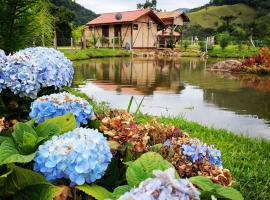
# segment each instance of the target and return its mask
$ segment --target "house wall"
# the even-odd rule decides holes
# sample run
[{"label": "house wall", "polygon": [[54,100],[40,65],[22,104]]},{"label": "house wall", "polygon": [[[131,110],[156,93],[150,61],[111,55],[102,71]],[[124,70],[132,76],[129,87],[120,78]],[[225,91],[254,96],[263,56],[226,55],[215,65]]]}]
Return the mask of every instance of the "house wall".
[{"label": "house wall", "polygon": [[156,38],[157,30],[157,24],[153,23],[151,28],[148,27],[149,21],[154,21],[148,16],[143,16],[135,22],[132,24],[138,24],[138,30],[133,30],[133,48],[154,48],[156,47],[157,37]]},{"label": "house wall", "polygon": [[[149,23],[149,21],[154,21],[148,16],[144,16],[132,23],[138,25],[138,30],[134,30],[131,25],[132,24],[123,24],[122,27],[121,31],[122,41],[122,47],[125,47],[127,43],[133,48],[155,48],[157,44],[157,36],[156,38],[157,30],[157,24],[153,23],[151,28],[148,27]],[[102,26],[88,27],[86,25],[85,32],[85,36],[87,41],[91,41],[94,34],[97,38],[103,37],[102,36]],[[111,48],[120,46],[117,44],[113,45],[114,29],[114,25],[109,25],[109,44],[105,44],[102,46],[101,42],[98,42],[96,46],[102,47],[106,48],[107,47]]]},{"label": "house wall", "polygon": [[174,23],[176,25],[183,26],[184,24],[184,20],[182,16],[179,16],[175,18]]}]

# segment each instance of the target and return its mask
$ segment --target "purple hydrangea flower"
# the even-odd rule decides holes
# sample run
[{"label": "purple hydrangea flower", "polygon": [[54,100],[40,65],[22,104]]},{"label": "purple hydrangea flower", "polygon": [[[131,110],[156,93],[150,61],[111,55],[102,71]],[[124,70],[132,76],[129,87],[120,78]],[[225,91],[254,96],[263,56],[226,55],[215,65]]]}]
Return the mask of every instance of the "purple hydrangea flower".
[{"label": "purple hydrangea flower", "polygon": [[112,156],[108,143],[105,137],[100,133],[96,130],[83,128],[78,128],[61,136],[53,136],[52,139],[46,142],[40,146],[35,158],[34,159],[34,170],[40,172],[45,176],[48,181],[53,182],[58,179],[65,178],[70,180],[72,185],[82,185],[85,183],[92,183],[101,178],[104,174],[111,160]]},{"label": "purple hydrangea flower", "polygon": [[32,103],[31,108],[30,117],[32,118],[36,118],[36,123],[40,123],[48,119],[49,119],[69,113],[73,113],[76,119],[77,125],[77,127],[79,127],[81,123],[86,124],[88,123],[88,119],[92,118],[94,115],[93,109],[91,105],[84,99],[75,96],[66,92],[61,93],[53,94],[47,96],[43,96],[39,98]]},{"label": "purple hydrangea flower", "polygon": [[5,79],[4,74],[2,69],[3,69],[6,63],[7,58],[4,51],[0,49],[0,92],[6,87],[5,84]]},{"label": "purple hydrangea flower", "polygon": [[195,163],[197,161],[202,162],[205,157],[211,164],[216,165],[220,167],[222,167],[221,154],[221,152],[213,147],[213,145],[211,145],[203,144],[200,140],[196,139],[192,139],[192,144],[186,144],[182,145],[182,150],[183,154],[187,156],[191,161],[191,162]]},{"label": "purple hydrangea flower", "polygon": [[189,200],[191,199],[196,200],[200,199],[200,194],[198,190],[186,179],[175,179],[175,172],[174,168],[170,168],[163,172],[159,170],[152,171],[156,178],[149,178],[144,181],[140,183],[139,187],[131,190],[131,191],[126,193],[119,198],[119,200],[138,200],[136,199],[153,200],[174,199]]}]

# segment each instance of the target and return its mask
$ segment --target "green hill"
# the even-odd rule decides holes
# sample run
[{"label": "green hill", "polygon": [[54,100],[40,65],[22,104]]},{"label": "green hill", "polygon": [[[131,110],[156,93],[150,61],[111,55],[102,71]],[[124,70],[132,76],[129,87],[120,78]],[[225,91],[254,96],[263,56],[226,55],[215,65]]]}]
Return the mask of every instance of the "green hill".
[{"label": "green hill", "polygon": [[244,4],[234,4],[234,5],[212,6],[206,7],[194,12],[187,13],[188,16],[191,20],[191,25],[199,25],[203,27],[204,28],[215,28],[223,24],[221,17],[230,16],[236,17],[235,18],[232,23],[239,24],[244,24],[253,21],[256,16],[256,11],[252,8]]},{"label": "green hill", "polygon": [[50,2],[59,7],[64,7],[69,10],[75,14],[74,24],[80,26],[78,25],[83,25],[87,23],[89,21],[97,17],[97,14],[92,11],[85,8],[79,4],[71,0],[50,0]]}]

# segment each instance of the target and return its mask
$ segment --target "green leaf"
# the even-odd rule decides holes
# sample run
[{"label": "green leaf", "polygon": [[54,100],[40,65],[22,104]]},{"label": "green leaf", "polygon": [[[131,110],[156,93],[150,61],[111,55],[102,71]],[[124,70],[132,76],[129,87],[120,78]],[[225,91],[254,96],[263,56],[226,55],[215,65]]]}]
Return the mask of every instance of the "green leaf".
[{"label": "green leaf", "polygon": [[75,129],[76,127],[76,120],[73,114],[72,113],[68,113],[68,114],[61,116],[56,117],[45,121],[44,122],[39,124],[36,129],[39,136],[42,137],[48,137],[54,135],[60,135],[67,132]]},{"label": "green leaf", "polygon": [[7,169],[12,170],[12,173],[8,175],[8,176],[3,186],[3,187],[0,188],[0,196],[1,196],[5,197],[14,195],[18,192],[23,190],[27,187],[37,185],[43,184],[47,184],[50,185],[47,181],[42,175],[31,170],[26,169],[18,167],[12,164],[13,165],[9,165]]},{"label": "green leaf", "polygon": [[211,191],[216,189],[219,185],[214,184],[209,178],[201,176],[195,176],[197,177],[193,177],[189,178],[189,181],[203,191]]},{"label": "green leaf", "polygon": [[16,193],[13,197],[14,200],[51,200],[62,192],[63,188],[52,185],[46,184],[37,184],[39,185],[35,185],[26,187],[22,190]]},{"label": "green leaf", "polygon": [[0,176],[0,187],[2,187],[4,185],[7,178],[13,171],[12,169],[9,169],[6,173]]},{"label": "green leaf", "polygon": [[141,182],[148,178],[153,177],[153,170],[161,170],[163,171],[169,168],[173,167],[173,165],[167,161],[162,158],[162,156],[157,153],[153,152],[149,152],[142,155],[142,156],[132,163],[129,163],[129,166],[126,173],[126,178],[129,185],[133,187],[137,187],[140,183]]},{"label": "green leaf", "polygon": [[217,189],[216,192],[217,196],[224,199],[225,197],[225,199],[234,200],[244,200],[244,199],[241,193],[233,188],[223,187],[221,187]]},{"label": "green leaf", "polygon": [[127,185],[122,185],[124,186],[120,186],[114,189],[113,194],[116,199],[117,199],[121,196],[127,192],[128,192],[133,188],[131,186]]},{"label": "green leaf", "polygon": [[7,138],[0,146],[0,165],[11,163],[27,163],[31,161],[32,161],[35,156],[35,153],[34,153],[27,155],[23,155],[17,150],[15,145],[11,138]]},{"label": "green leaf", "polygon": [[98,200],[110,199],[114,199],[113,193],[109,192],[108,190],[103,187],[93,184],[91,185],[85,185],[87,184],[80,186],[76,186],[77,189],[82,191],[87,194],[93,197]]},{"label": "green leaf", "polygon": [[35,152],[36,148],[37,140],[38,140],[37,136],[31,133],[27,132],[26,131],[23,135],[23,140],[21,144],[19,144],[18,148],[20,152],[20,153],[25,154],[31,154],[31,153]]},{"label": "green leaf", "polygon": [[39,124],[36,128],[36,129],[38,136],[43,138],[46,139],[54,135],[61,135],[61,130],[59,126],[53,123],[47,122],[46,122]]},{"label": "green leaf", "polygon": [[23,137],[24,133],[28,132],[29,133],[33,134],[33,135],[37,136],[37,135],[34,129],[30,126],[25,123],[18,122],[15,127],[15,129],[12,135],[14,140],[17,145],[23,143]]}]

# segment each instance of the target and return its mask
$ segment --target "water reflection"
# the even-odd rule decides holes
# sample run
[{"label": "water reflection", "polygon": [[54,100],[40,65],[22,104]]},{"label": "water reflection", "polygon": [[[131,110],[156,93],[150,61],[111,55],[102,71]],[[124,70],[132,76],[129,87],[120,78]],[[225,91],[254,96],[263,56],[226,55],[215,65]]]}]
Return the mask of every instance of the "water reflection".
[{"label": "water reflection", "polygon": [[135,95],[138,102],[145,95],[142,111],[157,115],[183,116],[188,119],[202,123],[206,125],[221,128],[225,128],[236,132],[258,137],[270,138],[270,77],[264,77],[212,73],[206,70],[208,64],[216,60],[208,62],[195,59],[168,60],[140,59],[127,59],[100,59],[83,62],[75,63],[75,74],[74,87],[78,87],[90,96],[95,98],[100,101],[107,101],[111,103],[111,106],[125,109],[131,96]]}]

